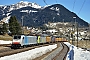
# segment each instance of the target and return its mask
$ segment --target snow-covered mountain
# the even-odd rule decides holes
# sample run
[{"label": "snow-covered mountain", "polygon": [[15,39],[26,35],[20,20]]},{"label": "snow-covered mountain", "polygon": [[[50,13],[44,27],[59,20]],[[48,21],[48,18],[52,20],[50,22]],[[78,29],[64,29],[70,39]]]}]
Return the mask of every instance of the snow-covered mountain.
[{"label": "snow-covered mountain", "polygon": [[[26,7],[30,7],[38,9],[42,8],[41,7],[41,6],[35,3],[25,1],[21,1],[15,4],[9,5],[7,5],[3,6],[5,5],[0,5],[0,20],[4,22],[8,22],[9,17],[10,19],[10,15],[12,12],[11,11],[19,9]],[[19,12],[30,12],[28,13],[33,12],[38,12],[36,11],[28,10],[30,11],[26,10],[23,10]]]},{"label": "snow-covered mountain", "polygon": [[29,7],[36,8],[41,8],[41,6],[35,3],[24,1],[20,1],[19,3],[11,5],[10,8],[10,10],[20,9],[21,8],[31,6]]},{"label": "snow-covered mountain", "polygon": [[50,22],[62,22],[64,18],[65,23],[66,22],[74,22],[74,19],[71,17],[76,16],[77,18],[76,22],[78,22],[80,26],[88,26],[88,23],[83,20],[80,18],[74,13],[70,11],[63,6],[59,4],[50,5],[46,6],[43,7],[35,3],[25,1],[21,1],[15,4],[9,5],[2,6],[4,5],[0,6],[0,21],[3,21],[8,22],[8,20],[10,17],[11,16],[16,16],[16,17],[21,24],[21,19],[23,15],[24,25],[25,26],[42,26],[42,25],[47,23]]},{"label": "snow-covered mountain", "polygon": [[8,9],[9,12],[13,10],[19,9],[24,7],[28,7],[29,6],[33,8],[41,8],[41,6],[35,3],[25,1],[21,1],[18,3],[6,6],[2,6],[1,4],[0,8],[3,8],[3,10],[6,9]]}]

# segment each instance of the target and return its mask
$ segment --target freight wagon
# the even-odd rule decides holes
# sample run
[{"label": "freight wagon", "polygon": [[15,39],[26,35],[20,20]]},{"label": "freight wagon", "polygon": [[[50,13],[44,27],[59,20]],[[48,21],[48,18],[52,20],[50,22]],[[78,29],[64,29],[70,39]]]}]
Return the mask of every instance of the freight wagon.
[{"label": "freight wagon", "polygon": [[38,41],[37,39],[39,45],[40,44],[46,43],[46,37],[44,36],[37,36]]},{"label": "freight wagon", "polygon": [[50,43],[52,40],[51,41],[51,36],[46,36],[46,43]]},{"label": "freight wagon", "polygon": [[55,41],[58,42],[63,41],[63,38],[58,36],[56,38],[55,36]]},{"label": "freight wagon", "polygon": [[51,40],[52,43],[55,42],[55,37],[53,36],[52,35]]},{"label": "freight wagon", "polygon": [[66,42],[68,41],[64,38],[58,36],[56,37],[55,38],[55,42]]}]

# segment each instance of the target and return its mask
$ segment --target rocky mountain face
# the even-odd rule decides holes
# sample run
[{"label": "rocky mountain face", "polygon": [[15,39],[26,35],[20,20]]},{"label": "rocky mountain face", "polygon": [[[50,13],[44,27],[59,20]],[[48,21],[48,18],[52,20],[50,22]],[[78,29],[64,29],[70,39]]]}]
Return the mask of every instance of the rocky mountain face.
[{"label": "rocky mountain face", "polygon": [[[80,18],[74,13],[70,11],[63,6],[59,4],[56,4],[45,7],[41,7],[41,6],[35,3],[33,3],[21,1],[20,3],[19,1],[19,3],[6,6],[0,6],[0,20],[6,19],[8,22],[9,18],[6,17],[12,16],[16,16],[18,20],[20,23],[20,25],[23,19],[23,25],[26,26],[35,26],[33,27],[42,26],[44,24],[48,23],[49,22],[76,22],[74,21],[78,22],[79,26],[87,27],[88,25],[88,23],[84,21],[84,20]],[[75,19],[72,17],[77,17]]]}]

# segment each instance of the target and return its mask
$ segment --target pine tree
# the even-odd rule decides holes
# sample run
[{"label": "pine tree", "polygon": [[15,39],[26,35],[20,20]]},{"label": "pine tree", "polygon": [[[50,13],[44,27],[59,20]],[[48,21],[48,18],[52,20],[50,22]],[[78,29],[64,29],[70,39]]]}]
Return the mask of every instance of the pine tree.
[{"label": "pine tree", "polygon": [[7,23],[3,23],[2,31],[4,35],[5,34],[8,32],[8,24]]},{"label": "pine tree", "polygon": [[9,22],[9,29],[12,35],[17,35],[21,34],[21,27],[18,21],[15,16],[11,16]]},{"label": "pine tree", "polygon": [[1,26],[0,29],[0,35],[4,34],[2,32],[3,30]]}]

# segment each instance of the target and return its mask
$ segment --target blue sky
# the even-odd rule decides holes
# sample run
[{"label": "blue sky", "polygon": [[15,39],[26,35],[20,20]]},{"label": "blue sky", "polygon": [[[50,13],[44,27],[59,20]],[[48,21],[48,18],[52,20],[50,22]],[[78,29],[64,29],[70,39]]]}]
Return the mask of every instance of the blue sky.
[{"label": "blue sky", "polygon": [[[90,0],[45,0],[48,5],[56,4],[57,3],[62,5],[68,9],[69,10],[75,13],[81,18],[87,22],[90,23]],[[0,5],[7,5],[14,4],[21,1],[22,0],[0,0]],[[45,6],[46,5],[43,0],[24,0],[22,1],[35,2],[38,4],[42,6]],[[83,3],[83,1],[84,2],[84,6]],[[83,7],[81,6],[83,5]],[[74,9],[73,7],[74,5]],[[82,9],[80,8],[82,7]],[[81,12],[80,10],[81,9]],[[80,12],[79,13],[79,11],[80,11]]]}]

